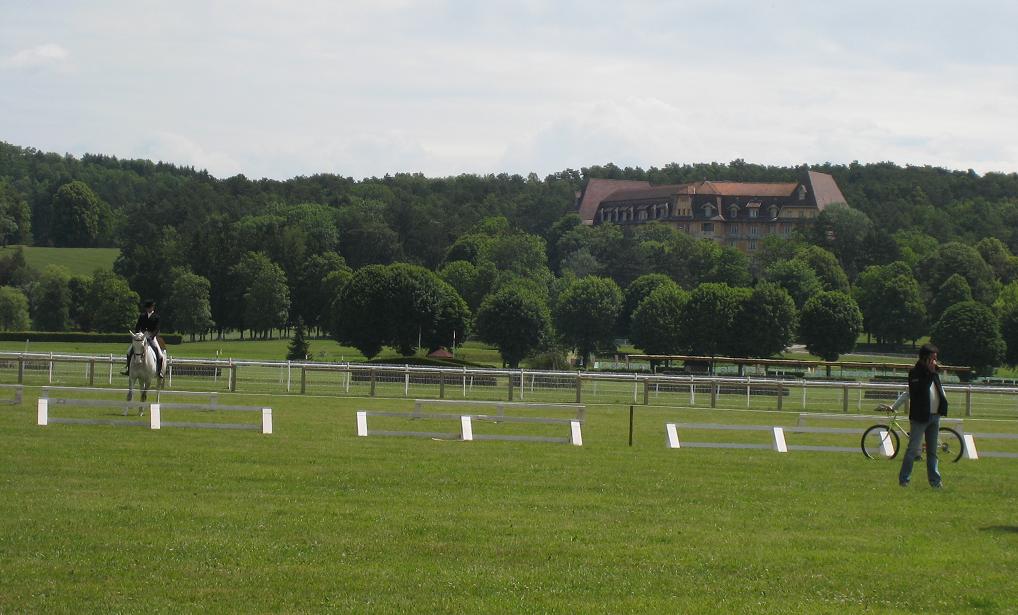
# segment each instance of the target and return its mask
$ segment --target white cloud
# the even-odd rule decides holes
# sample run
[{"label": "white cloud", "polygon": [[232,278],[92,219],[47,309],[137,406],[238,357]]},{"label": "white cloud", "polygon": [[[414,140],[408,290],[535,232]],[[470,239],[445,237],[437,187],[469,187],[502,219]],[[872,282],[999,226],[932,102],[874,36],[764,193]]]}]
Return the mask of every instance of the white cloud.
[{"label": "white cloud", "polygon": [[195,141],[182,135],[165,132],[156,132],[149,135],[133,147],[130,157],[146,158],[155,161],[161,161],[182,166],[192,166],[198,169],[204,169],[218,177],[229,177],[243,172],[242,166],[230,155],[222,152],[210,151]]},{"label": "white cloud", "polygon": [[0,65],[13,68],[36,68],[61,65],[68,61],[69,53],[64,47],[53,43],[48,43],[21,50],[0,61]]}]

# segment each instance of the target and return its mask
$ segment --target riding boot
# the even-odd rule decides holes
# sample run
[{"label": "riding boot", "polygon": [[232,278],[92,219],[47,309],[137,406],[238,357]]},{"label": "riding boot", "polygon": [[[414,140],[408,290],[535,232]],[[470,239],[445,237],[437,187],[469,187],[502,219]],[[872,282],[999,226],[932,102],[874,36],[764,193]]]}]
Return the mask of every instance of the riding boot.
[{"label": "riding boot", "polygon": [[157,374],[159,379],[164,379],[163,368],[163,360],[159,353],[157,353]]},{"label": "riding boot", "polygon": [[120,374],[125,376],[129,375],[130,364],[132,353],[128,351],[127,358],[125,369]]}]

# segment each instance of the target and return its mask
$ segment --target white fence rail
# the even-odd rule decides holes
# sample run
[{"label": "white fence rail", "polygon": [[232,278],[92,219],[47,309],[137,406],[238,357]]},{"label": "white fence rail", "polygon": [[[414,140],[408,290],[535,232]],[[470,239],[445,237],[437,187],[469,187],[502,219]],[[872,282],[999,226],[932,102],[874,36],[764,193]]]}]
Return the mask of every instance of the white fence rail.
[{"label": "white fence rail", "polygon": [[[838,410],[845,414],[870,409],[905,390],[905,383],[779,379],[756,376],[742,377],[462,368],[449,368],[389,365],[191,359],[171,357],[167,367],[166,389],[364,397],[462,399],[496,401],[528,401],[554,403],[616,403],[673,406],[793,410],[819,412]],[[119,372],[124,359],[116,355],[102,356],[0,352],[0,383],[31,385],[90,386],[111,386],[125,382]],[[1018,417],[1018,387],[956,384],[944,386],[954,416]]]}]

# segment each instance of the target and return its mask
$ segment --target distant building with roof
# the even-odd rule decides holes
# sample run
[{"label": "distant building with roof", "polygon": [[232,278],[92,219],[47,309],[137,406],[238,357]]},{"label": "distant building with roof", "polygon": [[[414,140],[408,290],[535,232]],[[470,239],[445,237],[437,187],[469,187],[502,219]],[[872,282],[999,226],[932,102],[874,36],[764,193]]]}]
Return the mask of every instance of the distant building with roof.
[{"label": "distant building with roof", "polygon": [[673,226],[697,239],[706,238],[749,253],[757,249],[759,240],[770,233],[788,237],[793,230],[810,224],[828,205],[847,202],[831,175],[807,170],[798,182],[765,183],[761,182],[702,181],[683,184],[653,186],[647,181],[590,179],[577,199],[577,207],[584,224],[614,223],[622,225],[660,222]]}]

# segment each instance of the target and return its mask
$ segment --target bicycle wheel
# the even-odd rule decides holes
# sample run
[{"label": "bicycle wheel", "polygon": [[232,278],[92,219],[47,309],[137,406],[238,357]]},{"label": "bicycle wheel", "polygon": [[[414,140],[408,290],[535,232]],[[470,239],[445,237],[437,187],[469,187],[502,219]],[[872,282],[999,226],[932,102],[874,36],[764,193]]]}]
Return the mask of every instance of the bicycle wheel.
[{"label": "bicycle wheel", "polygon": [[951,428],[945,427],[940,427],[938,435],[938,457],[945,460],[949,460],[955,462],[959,461],[964,451],[964,441],[958,432]]},{"label": "bicycle wheel", "polygon": [[861,440],[861,447],[864,454],[867,458],[874,459],[893,459],[897,454],[899,450],[899,436],[886,425],[878,425],[872,426],[865,431]]}]

